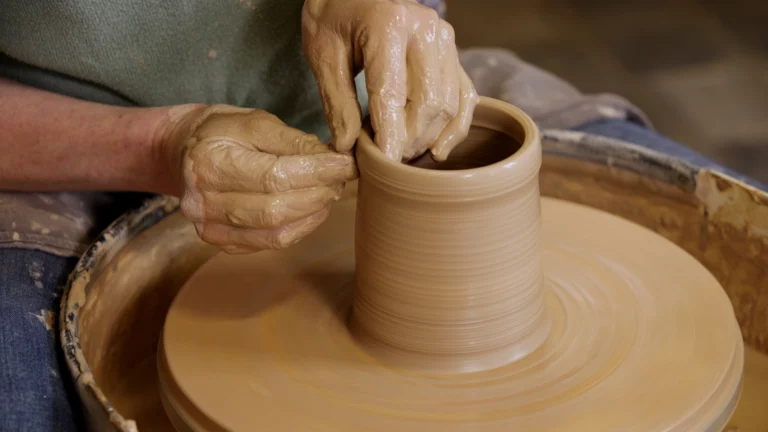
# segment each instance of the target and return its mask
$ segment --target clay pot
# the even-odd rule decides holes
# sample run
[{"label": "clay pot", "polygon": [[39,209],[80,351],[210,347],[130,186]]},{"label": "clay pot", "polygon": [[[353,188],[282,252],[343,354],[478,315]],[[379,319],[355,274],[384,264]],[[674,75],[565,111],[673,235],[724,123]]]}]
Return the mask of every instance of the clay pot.
[{"label": "clay pot", "polygon": [[439,163],[426,156],[409,165],[394,162],[386,158],[366,132],[362,133],[356,149],[360,174],[355,236],[356,288],[351,324],[353,331],[379,357],[402,366],[449,372],[482,370],[499,366],[515,360],[535,350],[546,338],[549,327],[545,311],[539,239],[540,224],[539,171],[541,163],[541,147],[538,129],[532,120],[520,110],[500,101],[484,98],[479,103],[468,139],[456,148],[448,160]]}]

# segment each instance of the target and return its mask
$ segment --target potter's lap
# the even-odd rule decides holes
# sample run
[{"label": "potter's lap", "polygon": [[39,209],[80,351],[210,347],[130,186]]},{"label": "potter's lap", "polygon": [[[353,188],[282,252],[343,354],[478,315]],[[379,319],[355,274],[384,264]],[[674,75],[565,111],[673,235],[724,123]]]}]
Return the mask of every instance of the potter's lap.
[{"label": "potter's lap", "polygon": [[74,266],[75,260],[31,250],[7,248],[0,250],[0,315],[2,323],[0,327],[0,431],[59,431],[66,432],[78,430],[72,403],[78,399],[66,380],[68,373],[57,344],[57,316],[60,290],[69,272]]}]

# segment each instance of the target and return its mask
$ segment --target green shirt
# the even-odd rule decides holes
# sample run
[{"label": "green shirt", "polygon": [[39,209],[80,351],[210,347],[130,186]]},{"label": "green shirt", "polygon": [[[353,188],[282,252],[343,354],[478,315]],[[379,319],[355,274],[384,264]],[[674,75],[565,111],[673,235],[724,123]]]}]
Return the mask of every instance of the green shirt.
[{"label": "green shirt", "polygon": [[290,125],[328,138],[317,85],[301,50],[301,13],[304,0],[157,0],[151,1],[5,0],[0,15],[0,52],[5,54],[0,61],[0,74],[39,88],[97,102],[120,105],[159,106],[194,102],[209,104],[222,103],[268,110]]}]

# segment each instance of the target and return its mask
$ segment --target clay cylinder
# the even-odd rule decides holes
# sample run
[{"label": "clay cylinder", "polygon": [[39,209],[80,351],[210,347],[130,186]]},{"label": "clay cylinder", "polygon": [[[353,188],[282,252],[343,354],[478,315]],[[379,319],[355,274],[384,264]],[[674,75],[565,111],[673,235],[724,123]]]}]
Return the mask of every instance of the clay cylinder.
[{"label": "clay cylinder", "polygon": [[543,343],[549,331],[549,322],[545,313],[539,240],[540,222],[540,203],[538,173],[541,163],[541,150],[539,133],[533,121],[519,109],[497,100],[482,98],[477,108],[468,138],[454,150],[447,161],[435,162],[427,155],[410,164],[402,164],[387,160],[373,142],[369,133],[362,133],[357,146],[357,158],[360,174],[355,232],[356,286],[350,325],[358,340],[380,359],[402,366],[438,372],[475,371],[497,367],[525,356]]}]

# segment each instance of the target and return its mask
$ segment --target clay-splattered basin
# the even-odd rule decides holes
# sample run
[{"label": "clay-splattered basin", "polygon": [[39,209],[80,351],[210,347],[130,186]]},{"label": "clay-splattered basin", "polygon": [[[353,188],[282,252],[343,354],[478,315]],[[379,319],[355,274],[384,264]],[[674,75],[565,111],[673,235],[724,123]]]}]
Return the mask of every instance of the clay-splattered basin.
[{"label": "clay-splattered basin", "polygon": [[[199,241],[192,226],[177,213],[177,200],[161,197],[149,201],[140,209],[123,217],[111,226],[81,259],[62,300],[61,328],[62,343],[91,431],[140,431],[172,430],[159,400],[156,373],[156,347],[166,312],[177,291],[191,274],[217,251]],[[725,176],[699,168],[679,159],[611,139],[593,137],[587,141],[579,134],[568,132],[546,132],[543,141],[545,156],[541,174],[541,190],[544,195],[581,203],[610,212],[650,228],[678,244],[703,263],[721,282],[731,299],[746,343],[764,353],[768,353],[768,195]],[[745,395],[750,388],[749,374],[745,383]]]}]

